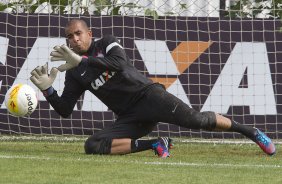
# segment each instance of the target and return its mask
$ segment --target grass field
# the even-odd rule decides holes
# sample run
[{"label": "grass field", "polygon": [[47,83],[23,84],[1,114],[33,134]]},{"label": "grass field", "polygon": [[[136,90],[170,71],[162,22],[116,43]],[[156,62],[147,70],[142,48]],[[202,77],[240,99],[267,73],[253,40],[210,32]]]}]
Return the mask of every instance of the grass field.
[{"label": "grass field", "polygon": [[184,143],[176,142],[174,147],[171,151],[172,156],[167,159],[161,159],[155,156],[152,150],[128,155],[118,156],[85,155],[83,151],[83,141],[64,142],[60,141],[26,141],[21,140],[5,141],[0,141],[0,184],[12,183],[29,184],[35,183],[65,184],[90,183],[94,184],[99,183],[124,183],[128,184],[147,183],[182,183],[217,184],[221,183],[228,184],[249,184],[253,183],[258,184],[266,184],[264,183],[278,184],[282,184],[282,150],[281,145],[277,145],[277,155],[270,157],[266,155],[254,144],[230,144],[198,143]]}]

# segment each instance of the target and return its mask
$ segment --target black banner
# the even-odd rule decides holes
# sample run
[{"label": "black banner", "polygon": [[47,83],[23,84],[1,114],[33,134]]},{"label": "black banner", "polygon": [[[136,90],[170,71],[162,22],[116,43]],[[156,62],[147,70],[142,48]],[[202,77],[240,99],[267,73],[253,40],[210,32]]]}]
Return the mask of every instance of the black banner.
[{"label": "black banner", "polygon": [[[277,20],[235,20],[212,18],[182,17],[162,17],[156,20],[149,17],[99,16],[83,17],[78,17],[84,19],[92,29],[94,38],[99,38],[106,34],[112,34],[118,38],[136,67],[145,75],[158,82],[171,81],[165,84],[169,91],[177,94],[179,89],[183,93],[182,97],[190,105],[197,110],[212,110],[223,109],[221,113],[239,122],[260,128],[265,131],[273,138],[282,138],[282,114],[282,34],[278,31],[282,24]],[[26,59],[35,47],[36,41],[43,38],[52,39],[57,38],[64,39],[64,28],[68,20],[75,17],[57,15],[23,14],[16,15],[0,13],[0,48],[7,48],[7,52],[0,50],[0,56],[7,61],[2,60],[0,66],[0,77],[1,83],[0,104],[4,104],[4,98],[7,91],[16,81],[23,69],[30,71],[34,68],[25,67],[26,62],[32,62]],[[44,99],[40,100],[37,109],[30,117],[20,118],[9,115],[5,107],[0,108],[0,133],[38,134],[59,134],[90,135],[112,123],[115,118],[114,114],[109,110],[92,111],[83,109],[83,98],[78,102],[77,107],[69,118],[61,118],[49,105]],[[213,133],[191,130],[161,123],[151,135],[185,136],[192,137],[241,137],[237,134],[223,133]],[[156,71],[146,63],[146,54],[156,56],[161,48],[167,49],[169,58],[165,63],[175,65],[175,70],[172,68],[162,71],[163,64],[156,63]],[[141,49],[146,43],[155,44],[156,54]],[[244,70],[239,83],[234,82],[237,78],[236,71],[240,71]],[[227,92],[227,87],[225,79],[230,82],[232,92]],[[214,102],[220,100],[220,108],[216,107]],[[231,71],[229,80],[225,72]],[[230,100],[228,94],[235,94]],[[266,77],[258,76],[264,73]],[[40,52],[37,59],[40,60]],[[240,98],[246,94],[246,98]],[[23,80],[29,81],[27,77]],[[218,93],[219,89],[224,90]],[[3,43],[8,43],[7,47]]]}]

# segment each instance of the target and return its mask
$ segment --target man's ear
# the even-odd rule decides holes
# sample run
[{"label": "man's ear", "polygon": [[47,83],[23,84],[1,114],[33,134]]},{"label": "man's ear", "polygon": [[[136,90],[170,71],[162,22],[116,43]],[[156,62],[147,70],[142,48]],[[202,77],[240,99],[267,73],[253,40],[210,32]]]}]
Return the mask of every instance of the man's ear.
[{"label": "man's ear", "polygon": [[91,30],[89,29],[88,33],[91,38],[92,38],[92,34],[93,35]]}]

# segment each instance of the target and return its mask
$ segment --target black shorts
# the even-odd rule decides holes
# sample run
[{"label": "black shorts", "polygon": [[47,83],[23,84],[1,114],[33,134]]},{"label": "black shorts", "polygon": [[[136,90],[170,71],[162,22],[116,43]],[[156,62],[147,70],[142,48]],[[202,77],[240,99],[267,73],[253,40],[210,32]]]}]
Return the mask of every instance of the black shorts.
[{"label": "black shorts", "polygon": [[200,128],[200,124],[190,121],[191,117],[195,110],[189,107],[189,106],[173,95],[169,93],[160,85],[152,85],[146,92],[142,98],[133,106],[125,113],[119,115],[119,116],[114,124],[106,128],[91,136],[92,139],[98,139],[108,138],[112,139],[117,138],[126,138],[137,139],[142,137],[150,133],[154,128],[158,122],[163,122],[177,125],[188,128]]}]

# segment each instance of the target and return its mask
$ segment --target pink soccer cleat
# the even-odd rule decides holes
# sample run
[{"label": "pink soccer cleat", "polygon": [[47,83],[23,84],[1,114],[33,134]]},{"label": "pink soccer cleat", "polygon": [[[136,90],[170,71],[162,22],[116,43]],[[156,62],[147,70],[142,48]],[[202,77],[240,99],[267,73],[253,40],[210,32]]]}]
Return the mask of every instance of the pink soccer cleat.
[{"label": "pink soccer cleat", "polygon": [[258,129],[256,129],[255,136],[255,140],[254,140],[256,144],[258,144],[261,149],[267,154],[270,155],[274,155],[276,152],[275,146],[271,140],[271,139]]}]

